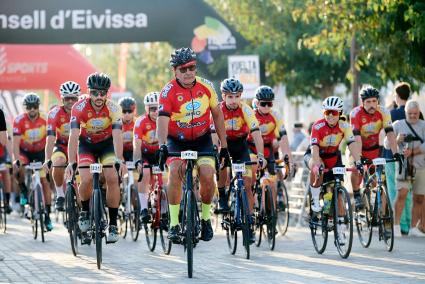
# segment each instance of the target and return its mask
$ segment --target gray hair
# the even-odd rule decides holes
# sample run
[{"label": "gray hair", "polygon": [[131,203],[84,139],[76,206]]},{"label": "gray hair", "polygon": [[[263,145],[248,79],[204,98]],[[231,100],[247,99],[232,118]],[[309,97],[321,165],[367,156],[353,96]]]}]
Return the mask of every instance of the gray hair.
[{"label": "gray hair", "polygon": [[409,111],[408,110],[416,108],[416,109],[420,109],[419,106],[418,102],[414,100],[408,100],[405,106],[405,112]]}]

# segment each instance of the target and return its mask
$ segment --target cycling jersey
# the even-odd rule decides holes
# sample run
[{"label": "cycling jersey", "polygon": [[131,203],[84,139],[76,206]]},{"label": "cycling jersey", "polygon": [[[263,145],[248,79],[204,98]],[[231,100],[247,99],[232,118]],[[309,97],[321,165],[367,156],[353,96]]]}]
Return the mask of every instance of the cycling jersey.
[{"label": "cycling jersey", "polygon": [[325,119],[320,119],[313,124],[312,131],[310,141],[310,146],[317,145],[319,148],[319,154],[324,163],[326,168],[331,168],[335,166],[340,155],[339,145],[344,138],[348,145],[355,141],[354,136],[349,124],[345,121],[339,120],[337,125],[333,126],[334,127],[329,126]]},{"label": "cycling jersey", "polygon": [[151,153],[155,153],[159,148],[158,141],[156,137],[156,121],[153,120],[146,114],[137,119],[134,125],[134,139],[140,139],[142,142],[142,154]]},{"label": "cycling jersey", "polygon": [[32,153],[37,152],[44,151],[46,143],[46,120],[40,115],[34,120],[30,119],[27,113],[24,113],[17,116],[14,121],[13,126],[13,136],[21,136],[20,149],[26,152]]},{"label": "cycling jersey", "polygon": [[366,158],[372,159],[378,157],[380,152],[379,141],[379,133],[383,128],[387,132],[393,131],[392,127],[392,123],[390,113],[384,108],[378,105],[378,107],[374,114],[367,113],[363,107],[359,106],[353,109],[350,114],[350,121],[353,131],[354,135],[360,135],[362,142],[362,156]]},{"label": "cycling jersey", "polygon": [[227,140],[236,140],[247,137],[248,133],[259,129],[259,124],[254,112],[247,104],[243,103],[242,102],[241,106],[234,110],[228,109],[224,101],[220,103],[220,106],[224,116],[226,135]]},{"label": "cycling jersey", "polygon": [[124,123],[122,124],[123,140],[124,145],[123,149],[126,153],[127,152],[133,151],[133,129],[135,124],[134,120],[133,120],[128,123]]},{"label": "cycling jersey", "polygon": [[168,135],[171,137],[181,141],[192,141],[210,132],[210,109],[218,106],[218,97],[213,87],[212,83],[205,79],[200,77],[196,77],[193,87],[189,89],[184,88],[176,79],[172,80],[165,86],[161,92],[159,102],[159,115],[171,117],[168,128]]},{"label": "cycling jersey", "polygon": [[112,129],[121,129],[122,125],[121,118],[122,114],[121,107],[112,101],[107,99],[104,105],[100,111],[96,112],[91,104],[89,97],[85,97],[73,105],[71,113],[71,129],[80,128],[80,138],[87,142],[87,143],[94,144],[104,141],[112,137]]},{"label": "cycling jersey", "polygon": [[56,144],[62,146],[66,148],[67,147],[70,129],[70,120],[71,114],[65,111],[64,106],[56,106],[48,113],[47,130],[47,136],[56,136]]}]

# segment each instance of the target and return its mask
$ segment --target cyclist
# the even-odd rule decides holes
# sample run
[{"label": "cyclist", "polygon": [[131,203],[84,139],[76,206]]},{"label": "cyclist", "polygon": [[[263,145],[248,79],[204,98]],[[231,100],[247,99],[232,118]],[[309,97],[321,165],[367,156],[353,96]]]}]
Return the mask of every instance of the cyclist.
[{"label": "cyclist", "polygon": [[131,97],[123,97],[118,102],[122,110],[122,129],[123,135],[122,133],[123,139],[123,156],[125,161],[133,161],[133,130],[135,122],[135,117],[136,101]]},{"label": "cyclist", "polygon": [[[181,48],[176,50],[171,55],[170,64],[176,77],[162,89],[159,101],[159,111],[157,123],[157,130],[160,147],[159,154],[162,162],[166,159],[169,151],[176,152],[187,150],[192,150],[206,152],[213,152],[213,145],[210,130],[210,113],[212,115],[217,133],[221,143],[220,156],[221,163],[228,163],[230,159],[227,149],[227,142],[225,136],[224,118],[218,103],[218,97],[211,82],[203,78],[196,76],[196,54],[189,48]],[[214,159],[210,157],[200,157],[196,163],[199,168],[200,186],[200,192],[202,204],[201,229],[201,240],[208,241],[212,239],[213,233],[210,218],[211,203],[215,192],[214,173]],[[170,171],[168,185],[169,208],[171,217],[168,238],[174,242],[179,241],[180,226],[178,217],[182,192],[181,190],[183,173],[182,172],[183,160],[173,157],[167,161]]]},{"label": "cyclist", "polygon": [[159,92],[151,92],[144,96],[144,102],[146,114],[138,118],[134,127],[134,155],[135,165],[138,169],[139,173],[143,175],[141,182],[138,185],[141,214],[140,215],[142,222],[149,222],[149,216],[147,208],[147,203],[149,191],[150,179],[150,168],[143,168],[143,164],[153,165],[157,164],[156,152],[159,148],[156,136],[156,122],[158,115],[158,108]]},{"label": "cyclist", "polygon": [[[259,129],[260,129],[264,145],[264,156],[269,159],[273,159],[278,157],[278,150],[280,149],[284,155],[288,155],[290,163],[292,163],[292,158],[289,147],[289,144],[286,131],[282,122],[272,111],[273,103],[275,95],[272,89],[268,86],[259,86],[256,91],[256,97],[257,101],[256,104],[257,108],[255,111],[255,115],[259,123]],[[252,133],[248,138],[248,143],[250,147],[250,151],[255,154],[259,151],[256,149]],[[268,170],[271,175],[275,176],[276,172],[273,163],[269,163]],[[276,201],[277,192],[275,183],[272,182],[273,200]],[[254,175],[252,179],[256,179]],[[254,170],[253,175],[256,174]]]},{"label": "cyclist", "polygon": [[[360,151],[348,122],[344,121],[342,118],[343,103],[342,99],[336,96],[330,96],[325,99],[322,104],[323,114],[324,118],[317,121],[313,124],[310,140],[310,146],[306,153],[304,158],[310,170],[310,190],[312,198],[312,210],[319,213],[322,209],[319,202],[320,194],[320,190],[322,183],[334,180],[334,176],[331,170],[323,174],[319,172],[319,168],[323,167],[330,170],[334,167],[343,166],[341,158],[341,153],[339,150],[339,146],[343,139],[345,140],[351,153],[355,160],[355,165],[360,172],[364,171],[360,159]],[[344,237],[343,226],[339,224],[338,232],[342,232],[339,236],[341,243],[344,243]]]},{"label": "cyclist", "polygon": [[[5,117],[3,110],[3,106],[0,104],[0,164],[5,164],[10,162],[9,152],[7,150],[7,144],[9,143],[8,138],[6,122]],[[10,203],[11,187],[11,182],[9,168],[7,168],[1,172],[4,188],[4,203],[5,209],[7,214],[11,214],[12,210]]]},{"label": "cyclist", "polygon": [[64,183],[64,167],[67,162],[67,148],[70,129],[71,108],[77,101],[80,94],[80,87],[78,83],[71,81],[67,81],[62,84],[59,91],[61,96],[62,102],[62,106],[56,106],[49,111],[47,125],[47,141],[46,143],[44,168],[47,172],[52,164],[54,166],[52,173],[55,186],[57,199],[56,198],[55,206],[58,211],[64,211],[64,204],[65,198],[63,185]]},{"label": "cyclist", "polygon": [[[39,111],[40,99],[38,95],[34,93],[27,93],[23,99],[23,104],[26,110],[26,112],[17,116],[14,121],[13,126],[13,141],[14,163],[16,172],[19,172],[19,178],[18,183],[21,189],[21,204],[24,205],[27,203],[27,189],[24,183],[24,169],[22,166],[31,162],[44,162],[45,158],[46,132],[46,121]],[[45,222],[47,231],[51,231],[53,227],[49,214],[51,210],[51,192],[49,184],[46,178],[45,170],[40,171],[40,175],[46,207],[46,217]]]},{"label": "cyclist", "polygon": [[[367,85],[361,89],[360,96],[362,103],[351,111],[350,116],[350,123],[357,142],[361,150],[361,157],[371,160],[381,156],[381,148],[379,144],[379,135],[382,130],[384,130],[388,139],[391,149],[394,154],[394,158],[401,162],[402,157],[397,151],[396,137],[393,130],[390,113],[379,104],[379,91],[371,86]],[[359,187],[361,179],[361,174],[353,172],[351,176],[351,180],[355,202],[355,206],[360,209],[363,205]]]},{"label": "cyclist", "polygon": [[[220,103],[221,110],[224,116],[229,153],[233,161],[246,162],[250,161],[250,155],[247,140],[249,132],[253,137],[255,145],[258,150],[257,159],[257,164],[263,168],[267,165],[264,156],[264,152],[263,141],[259,129],[259,125],[254,112],[247,104],[241,101],[241,97],[243,90],[243,86],[239,80],[232,78],[228,78],[221,82],[221,90],[224,101]],[[228,200],[225,188],[228,176],[227,168],[223,168],[220,172],[220,177],[218,181],[219,203],[220,211],[224,212],[228,210]],[[243,175],[244,177],[244,184],[249,202],[249,208],[251,213],[253,212],[254,198],[252,191],[252,177],[251,166],[247,166],[246,171]],[[251,241],[255,242],[254,230],[251,227]]]},{"label": "cyclist", "polygon": [[[66,176],[71,177],[75,166],[78,148],[78,166],[86,166],[99,162],[104,165],[111,165],[115,163],[119,164],[119,174],[121,175],[126,171],[126,167],[123,158],[122,126],[121,115],[121,108],[111,100],[107,99],[107,94],[111,84],[110,78],[106,74],[100,73],[93,73],[88,76],[87,81],[89,96],[84,97],[80,100],[72,107],[71,116],[71,130],[69,138],[68,153],[69,163],[66,169]],[[120,191],[118,181],[118,176],[115,168],[104,168],[103,171],[107,186],[106,201],[109,213],[109,233],[107,237],[107,243],[113,243],[118,241],[117,217],[120,200]],[[92,176],[88,168],[80,168],[79,173],[81,178],[81,182],[78,188],[82,206],[78,222],[80,229],[83,233],[87,232],[90,224],[89,219],[89,214],[90,200],[92,192]],[[84,237],[83,242],[90,243],[90,239]]]}]

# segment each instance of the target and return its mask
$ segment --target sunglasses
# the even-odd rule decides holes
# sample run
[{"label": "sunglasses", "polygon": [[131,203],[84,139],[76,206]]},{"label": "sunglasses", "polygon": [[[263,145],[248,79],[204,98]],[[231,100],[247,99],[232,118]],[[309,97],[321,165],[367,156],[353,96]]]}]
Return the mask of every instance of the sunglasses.
[{"label": "sunglasses", "polygon": [[158,110],[158,108],[156,107],[149,107],[149,111],[152,112],[154,112]]},{"label": "sunglasses", "polygon": [[262,101],[264,102],[259,102],[259,105],[263,107],[268,107],[266,106],[271,107],[273,106],[273,102],[269,101]]},{"label": "sunglasses", "polygon": [[26,108],[28,110],[35,109],[35,110],[39,109],[39,106],[37,105],[27,105]]},{"label": "sunglasses", "polygon": [[129,114],[134,112],[131,110],[122,110],[123,115],[124,114],[128,114],[127,113]]},{"label": "sunglasses", "polygon": [[188,69],[190,71],[195,71],[197,68],[197,66],[195,65],[191,65],[191,66],[179,68],[177,69],[182,73],[186,73]]},{"label": "sunglasses", "polygon": [[323,112],[325,116],[331,116],[329,115],[335,116],[339,116],[339,111],[335,110],[326,110]]},{"label": "sunglasses", "polygon": [[107,90],[99,90],[93,89],[95,90],[90,90],[90,95],[95,96],[93,97],[97,97],[99,96],[103,97],[107,95]]}]

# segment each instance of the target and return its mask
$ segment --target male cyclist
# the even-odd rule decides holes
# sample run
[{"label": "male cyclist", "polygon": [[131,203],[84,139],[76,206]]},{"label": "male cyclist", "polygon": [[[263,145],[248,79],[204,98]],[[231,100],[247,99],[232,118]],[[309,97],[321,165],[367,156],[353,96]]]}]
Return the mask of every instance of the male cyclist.
[{"label": "male cyclist", "polygon": [[[391,149],[394,154],[394,158],[401,162],[403,157],[397,151],[396,137],[393,130],[390,113],[379,104],[379,91],[371,86],[364,86],[360,92],[360,97],[362,101],[361,105],[353,109],[350,114],[350,123],[357,142],[361,150],[361,157],[370,160],[377,158],[381,156],[381,148],[379,144],[379,133],[384,130],[388,139]],[[359,188],[361,178],[361,174],[352,172],[351,179],[355,202],[355,207],[360,208],[363,206]]]},{"label": "male cyclist", "polygon": [[156,165],[157,163],[156,153],[159,148],[158,141],[156,135],[156,121],[158,117],[158,108],[159,92],[152,92],[145,95],[144,100],[146,114],[137,119],[134,128],[134,161],[139,173],[143,175],[142,179],[138,186],[141,214],[141,218],[142,222],[149,222],[149,216],[147,208],[147,201],[149,192],[150,180],[150,168],[143,168],[143,164]]},{"label": "male cyclist", "polygon": [[[250,156],[247,140],[248,136],[251,132],[257,151],[257,164],[262,167],[266,167],[266,161],[264,158],[264,152],[263,141],[259,129],[259,125],[254,112],[247,104],[241,101],[241,97],[243,90],[243,86],[239,80],[232,78],[228,78],[221,82],[221,90],[224,101],[220,103],[221,110],[224,116],[226,132],[226,137],[228,144],[228,150],[233,162],[250,162]],[[227,167],[220,170],[220,177],[218,181],[219,201],[220,211],[228,211],[228,200],[225,188],[228,177]],[[253,212],[254,198],[252,191],[252,177],[251,166],[246,166],[247,171],[243,174],[244,184],[249,202],[249,208],[251,213]],[[251,228],[251,241],[255,242],[254,230]]]},{"label": "male cyclist", "polygon": [[55,206],[58,211],[64,211],[64,204],[65,198],[63,186],[64,182],[64,172],[67,161],[67,151],[70,128],[71,108],[77,101],[80,94],[80,87],[78,83],[71,81],[67,81],[60,86],[60,93],[63,105],[54,107],[48,114],[47,129],[47,139],[45,151],[45,161],[44,165],[45,171],[48,171],[51,165],[53,165],[53,171],[52,169],[53,179],[55,184],[57,197]]},{"label": "male cyclist", "polygon": [[[343,139],[346,141],[351,154],[354,158],[357,169],[362,172],[363,168],[360,159],[360,151],[348,122],[341,119],[343,107],[343,102],[341,98],[334,96],[330,96],[323,101],[322,106],[324,118],[317,121],[313,124],[310,142],[310,146],[305,155],[305,160],[308,164],[310,170],[310,190],[312,198],[312,210],[315,212],[320,212],[322,208],[319,202],[320,194],[320,189],[323,182],[334,180],[334,176],[332,171],[324,173],[318,172],[321,166],[327,169],[331,169],[334,167],[342,166],[341,153],[339,150],[339,146]],[[344,243],[344,234],[342,225],[338,225],[341,227],[337,230],[342,234],[338,236],[341,243]]]},{"label": "male cyclist", "polygon": [[[109,77],[105,74],[101,73],[93,73],[87,77],[87,85],[89,93],[89,97],[84,97],[72,107],[71,116],[71,130],[69,139],[68,152],[69,163],[66,169],[66,176],[71,176],[75,166],[78,148],[78,166],[86,166],[99,162],[104,165],[112,165],[117,162],[120,167],[119,172],[120,176],[126,169],[123,157],[122,124],[121,118],[122,114],[121,108],[111,100],[107,99],[107,94],[111,84]],[[109,211],[109,233],[107,237],[107,243],[113,243],[118,241],[118,237],[117,218],[120,199],[120,191],[118,181],[117,170],[113,167],[103,169],[104,174],[107,186],[106,201]],[[88,168],[80,168],[79,173],[81,178],[81,182],[79,186],[79,195],[81,200],[82,208],[79,218],[79,224],[80,230],[84,233],[88,231],[90,223],[89,218],[90,200],[92,193],[92,181],[93,177]],[[84,238],[83,243],[90,243],[90,238]]]},{"label": "male cyclist", "polygon": [[122,123],[123,149],[123,156],[125,161],[133,161],[133,130],[135,122],[135,115],[136,101],[131,97],[125,97],[120,99],[118,103],[121,107],[122,111]]},{"label": "male cyclist", "polygon": [[[26,112],[17,116],[14,121],[13,126],[13,146],[15,171],[19,171],[19,178],[18,183],[21,189],[21,204],[23,205],[27,203],[27,189],[24,183],[24,169],[22,166],[30,163],[31,162],[44,162],[45,158],[46,132],[46,120],[41,116],[39,111],[40,99],[38,95],[34,93],[27,93],[24,97],[23,102]],[[41,171],[40,174],[46,207],[46,217],[45,224],[48,231],[52,230],[53,226],[49,216],[51,209],[51,190],[44,171]]]},{"label": "male cyclist", "polygon": [[[218,101],[218,97],[210,81],[196,76],[196,54],[189,48],[179,48],[171,55],[170,64],[173,70],[175,78],[168,83],[161,92],[159,103],[159,115],[157,123],[157,130],[160,147],[159,153],[161,162],[160,166],[164,167],[162,163],[168,155],[168,152],[177,152],[187,150],[206,152],[213,152],[213,145],[210,130],[210,115],[212,114],[216,130],[221,143],[220,160],[228,162],[230,158],[227,149],[227,143],[225,135],[224,119]],[[200,157],[196,163],[199,168],[200,190],[202,205],[201,228],[201,239],[205,241],[212,240],[213,232],[210,219],[210,208],[215,189],[214,176],[215,170],[213,157]],[[180,226],[178,217],[182,192],[183,161],[179,158],[173,157],[168,160],[170,172],[168,184],[168,194],[170,214],[170,228],[167,237],[174,242],[179,241]]]}]

